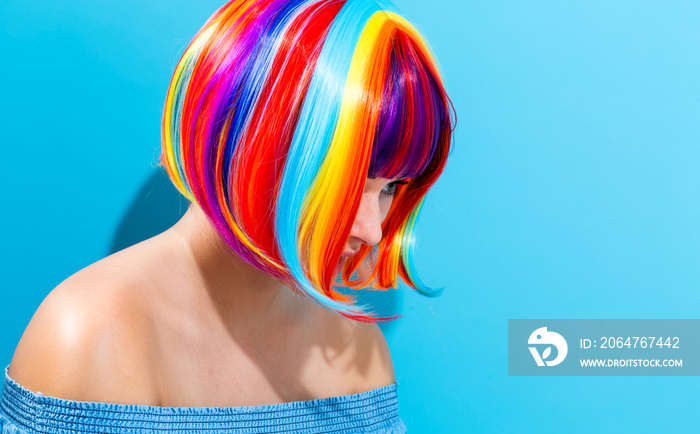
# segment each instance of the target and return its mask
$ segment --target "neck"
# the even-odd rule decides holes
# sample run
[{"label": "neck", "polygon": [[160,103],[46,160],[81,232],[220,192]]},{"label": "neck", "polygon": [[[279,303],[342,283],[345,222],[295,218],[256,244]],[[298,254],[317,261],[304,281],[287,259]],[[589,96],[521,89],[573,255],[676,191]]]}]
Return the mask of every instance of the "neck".
[{"label": "neck", "polygon": [[174,237],[173,241],[188,253],[187,263],[192,264],[193,285],[217,312],[222,321],[231,329],[241,330],[242,326],[253,326],[259,330],[284,317],[283,313],[288,312],[293,302],[299,299],[282,283],[268,274],[249,265],[233,252],[221,238],[198,206],[192,204],[184,216],[173,228]]}]

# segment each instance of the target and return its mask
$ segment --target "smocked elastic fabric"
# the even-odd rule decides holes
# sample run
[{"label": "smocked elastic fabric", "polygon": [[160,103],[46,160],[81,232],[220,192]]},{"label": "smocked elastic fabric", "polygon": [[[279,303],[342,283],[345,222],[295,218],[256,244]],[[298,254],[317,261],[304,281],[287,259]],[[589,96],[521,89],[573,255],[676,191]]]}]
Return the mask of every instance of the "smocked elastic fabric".
[{"label": "smocked elastic fabric", "polygon": [[401,434],[407,431],[398,415],[397,383],[359,394],[306,401],[249,407],[210,408],[206,407],[165,407],[73,401],[51,397],[29,391],[11,379],[6,368],[3,390],[0,399],[0,433],[7,434],[98,432],[102,433],[211,432],[260,433],[356,433]]}]

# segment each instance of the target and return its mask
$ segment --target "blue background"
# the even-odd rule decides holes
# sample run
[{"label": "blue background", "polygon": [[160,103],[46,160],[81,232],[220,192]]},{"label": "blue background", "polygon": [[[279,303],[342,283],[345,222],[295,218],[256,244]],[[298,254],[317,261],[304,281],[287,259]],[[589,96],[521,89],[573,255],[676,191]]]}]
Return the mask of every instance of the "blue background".
[{"label": "blue background", "polygon": [[[694,377],[507,377],[507,318],[697,318],[700,307],[700,172],[700,4],[689,1],[495,1],[397,0],[398,5],[424,32],[438,57],[458,115],[453,154],[445,174],[427,200],[418,229],[417,263],[426,281],[447,287],[442,297],[430,300],[409,292],[392,292],[390,300],[405,317],[385,327],[401,389],[401,415],[412,432],[696,432],[700,381]],[[42,1],[4,0],[0,3],[0,72],[1,214],[0,361],[7,364],[27,322],[45,295],[68,275],[116,250],[170,225],[183,205],[158,174],[159,130],[164,95],[180,51],[221,1],[201,0]]]}]

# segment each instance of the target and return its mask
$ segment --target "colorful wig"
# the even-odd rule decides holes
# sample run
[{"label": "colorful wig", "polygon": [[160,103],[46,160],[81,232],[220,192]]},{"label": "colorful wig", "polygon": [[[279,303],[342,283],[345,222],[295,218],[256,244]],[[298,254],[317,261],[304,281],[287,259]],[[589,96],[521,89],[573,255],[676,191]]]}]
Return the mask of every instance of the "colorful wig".
[{"label": "colorful wig", "polygon": [[274,276],[321,305],[355,320],[372,321],[383,320],[334,288],[335,272],[357,213],[367,177],[400,178],[409,182],[398,186],[389,213],[382,226],[383,237],[377,247],[365,246],[346,263],[341,277],[349,288],[371,287],[383,289],[397,286],[398,274],[409,285],[427,296],[436,293],[418,281],[411,261],[412,229],[426,193],[444,169],[449,150],[453,123],[452,109],[430,50],[415,28],[392,10],[393,6],[369,0],[232,0],[217,11],[195,36],[177,65],[166,100],[162,129],[162,162],[175,186],[191,201],[197,204],[233,251],[251,265]]}]

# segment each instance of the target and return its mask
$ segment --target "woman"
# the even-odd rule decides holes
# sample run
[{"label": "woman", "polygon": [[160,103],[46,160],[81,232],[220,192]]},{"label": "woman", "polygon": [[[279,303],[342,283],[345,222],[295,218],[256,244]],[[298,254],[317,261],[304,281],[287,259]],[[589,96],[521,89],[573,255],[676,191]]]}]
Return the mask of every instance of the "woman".
[{"label": "woman", "polygon": [[175,186],[192,202],[184,218],[164,233],[97,262],[66,280],[48,295],[30,322],[7,369],[0,409],[0,424],[5,432],[144,431],[157,430],[275,432],[404,432],[398,415],[395,380],[389,351],[375,321],[383,321],[351,297],[353,287],[396,287],[397,275],[422,293],[433,294],[416,279],[411,262],[411,230],[423,198],[445,166],[452,128],[449,102],[431,54],[415,29],[401,17],[369,0],[233,0],[219,9],[196,35],[177,66],[166,101],[163,122],[163,164]]}]

